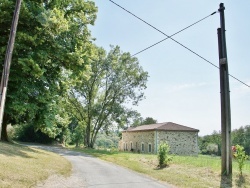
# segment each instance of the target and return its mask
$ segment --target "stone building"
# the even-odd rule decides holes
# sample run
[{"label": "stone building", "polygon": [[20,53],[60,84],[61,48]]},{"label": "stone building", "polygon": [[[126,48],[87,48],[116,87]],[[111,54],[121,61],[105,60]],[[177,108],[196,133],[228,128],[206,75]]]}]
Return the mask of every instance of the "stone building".
[{"label": "stone building", "polygon": [[146,125],[139,126],[134,128],[129,128],[122,132],[122,138],[119,143],[119,149],[123,151],[132,151],[144,153],[157,153],[157,149],[161,141],[166,141],[170,147],[170,153],[180,155],[198,155],[198,134],[199,130],[181,125],[170,122],[164,122],[166,123],[161,123]]}]

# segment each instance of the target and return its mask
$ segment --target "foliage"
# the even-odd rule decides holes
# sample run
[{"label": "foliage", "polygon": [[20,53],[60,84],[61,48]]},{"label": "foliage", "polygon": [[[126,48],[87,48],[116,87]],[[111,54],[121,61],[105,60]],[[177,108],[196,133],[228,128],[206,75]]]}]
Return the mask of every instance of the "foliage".
[{"label": "foliage", "polygon": [[[198,137],[198,143],[201,155],[202,154],[214,154],[221,155],[221,133],[216,131],[212,131],[214,132],[210,135],[207,135],[202,137]],[[216,149],[215,147],[211,147],[217,145],[218,149]],[[213,149],[213,150],[210,149],[214,148]]]},{"label": "foliage", "polygon": [[141,124],[141,123],[143,119],[144,118],[142,118],[140,113],[134,110],[128,109],[124,109],[124,111],[121,115],[116,118],[116,123],[117,123],[119,128],[126,129],[131,126],[133,127]]},{"label": "foliage", "polygon": [[120,139],[118,135],[118,133],[114,132],[112,132],[107,135],[107,134],[103,132],[99,132],[97,136],[96,143],[95,141],[95,146],[97,146],[99,148],[118,148],[118,143]]},{"label": "foliage", "polygon": [[146,125],[153,124],[157,123],[157,120],[156,120],[151,117],[147,117],[143,120],[142,125]]},{"label": "foliage", "polygon": [[238,129],[233,130],[231,134],[232,136],[232,145],[238,145],[236,144],[243,146],[245,150],[246,154],[250,155],[250,125],[245,125],[247,126],[241,127]]},{"label": "foliage", "polygon": [[217,154],[218,152],[218,145],[213,143],[210,143],[208,144],[206,149],[209,154]]},{"label": "foliage", "polygon": [[165,142],[161,142],[159,146],[158,153],[159,168],[160,167],[164,167],[165,165],[169,165],[169,162],[172,161],[173,157],[171,156],[169,156],[170,146]]},{"label": "foliage", "polygon": [[76,84],[69,93],[68,101],[71,106],[71,112],[77,120],[85,125],[84,140],[84,145],[93,148],[98,132],[101,130],[108,132],[110,128],[112,128],[120,115],[124,114],[127,110],[124,105],[126,103],[131,103],[135,106],[144,97],[143,91],[146,87],[147,75],[139,65],[137,58],[131,57],[129,53],[125,53],[121,52],[119,47],[113,47],[110,52],[106,55],[104,49],[96,48],[95,54],[96,55],[91,64],[91,73],[88,78],[77,79]]},{"label": "foliage", "polygon": [[82,144],[83,144],[83,140],[84,132],[85,128],[83,124],[79,123],[79,124],[72,132],[72,138],[71,136],[72,140],[72,143],[76,144],[76,147],[79,147],[81,143]]},{"label": "foliage", "polygon": [[52,143],[54,140],[55,139],[51,138],[47,135],[39,130],[36,131],[34,128],[34,126],[29,124],[24,124],[22,125],[18,125],[14,126],[14,130],[13,137],[11,139],[20,141],[25,142],[35,142],[39,143],[48,144]]},{"label": "foliage", "polygon": [[140,115],[139,113],[138,115],[134,117],[133,122],[131,125],[131,127],[136,127],[142,125],[146,125],[153,124],[157,123],[157,120],[156,120],[151,117],[146,117],[144,120]]},{"label": "foliage", "polygon": [[[58,132],[57,123],[61,121],[64,117],[60,111],[58,104],[62,98],[60,98],[66,91],[64,80],[64,72],[67,71],[71,72],[71,77],[86,77],[88,73],[88,65],[90,62],[92,48],[90,33],[87,27],[95,21],[97,9],[94,2],[81,0],[53,1],[39,1],[27,0],[22,2],[12,61],[3,125],[2,139],[7,140],[6,128],[8,123],[15,124],[20,124],[27,123],[36,127],[33,129],[39,129],[51,137],[55,137]],[[3,62],[5,54],[15,3],[13,0],[4,0],[0,5],[0,62]]]},{"label": "foliage", "polygon": [[245,163],[249,156],[245,154],[244,147],[240,146],[241,145],[237,145],[235,146],[236,150],[233,155],[237,161],[241,177],[242,175],[242,171],[243,167],[245,164]]}]

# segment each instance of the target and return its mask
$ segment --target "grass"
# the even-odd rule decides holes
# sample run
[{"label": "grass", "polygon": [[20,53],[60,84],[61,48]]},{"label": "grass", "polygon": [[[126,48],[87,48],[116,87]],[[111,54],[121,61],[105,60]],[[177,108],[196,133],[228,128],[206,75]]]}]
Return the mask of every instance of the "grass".
[{"label": "grass", "polygon": [[37,149],[16,144],[12,144],[8,143],[0,142],[0,188],[19,187],[19,188],[26,187],[31,187],[36,185],[40,181],[47,179],[51,175],[56,174],[60,174],[66,176],[70,175],[71,169],[71,164],[64,158],[56,154],[42,150]]},{"label": "grass", "polygon": [[161,169],[157,168],[158,163],[157,156],[152,154],[142,154],[123,152],[109,152],[104,150],[84,149],[77,149],[77,150],[94,156],[107,161],[120,165],[133,170],[137,172],[145,174],[156,179],[181,188],[199,188],[222,187],[250,187],[250,161],[248,161],[244,167],[243,172],[243,177],[239,177],[239,173],[237,164],[234,160],[233,165],[233,175],[231,179],[226,179],[222,178],[220,174],[221,167],[221,163],[220,157],[205,156],[201,155],[199,157],[185,156],[174,156],[173,160],[168,167]]}]

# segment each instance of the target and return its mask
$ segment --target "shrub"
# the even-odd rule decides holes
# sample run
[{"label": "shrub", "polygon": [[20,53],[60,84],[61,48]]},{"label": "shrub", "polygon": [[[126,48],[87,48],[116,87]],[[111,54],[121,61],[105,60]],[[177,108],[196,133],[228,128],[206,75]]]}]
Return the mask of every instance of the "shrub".
[{"label": "shrub", "polygon": [[173,160],[171,159],[174,157],[170,156],[169,155],[170,146],[165,142],[161,142],[159,146],[158,153],[159,167],[163,167],[169,165],[169,162]]},{"label": "shrub", "polygon": [[241,177],[242,175],[242,170],[246,160],[248,159],[248,155],[245,154],[244,147],[239,145],[236,145],[235,148],[236,151],[233,153],[235,154],[233,154],[238,163],[239,170],[240,172]]},{"label": "shrub", "polygon": [[209,143],[206,148],[207,152],[211,155],[214,154],[218,154],[218,145],[214,143]]}]

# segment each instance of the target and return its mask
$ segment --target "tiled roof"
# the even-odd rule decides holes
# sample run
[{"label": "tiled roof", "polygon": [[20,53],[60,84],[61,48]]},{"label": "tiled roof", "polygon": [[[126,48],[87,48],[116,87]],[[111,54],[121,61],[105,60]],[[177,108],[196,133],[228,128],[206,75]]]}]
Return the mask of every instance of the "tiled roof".
[{"label": "tiled roof", "polygon": [[130,128],[126,130],[127,132],[142,131],[158,130],[167,131],[176,131],[199,132],[199,131],[200,130],[196,129],[181,125],[170,122],[164,122],[166,123],[161,123],[146,125],[142,125],[134,128],[130,127]]}]

